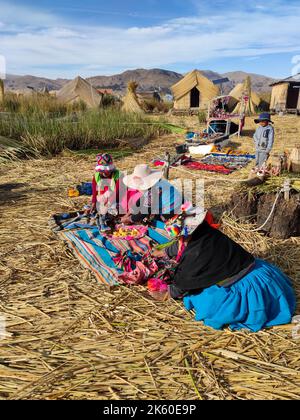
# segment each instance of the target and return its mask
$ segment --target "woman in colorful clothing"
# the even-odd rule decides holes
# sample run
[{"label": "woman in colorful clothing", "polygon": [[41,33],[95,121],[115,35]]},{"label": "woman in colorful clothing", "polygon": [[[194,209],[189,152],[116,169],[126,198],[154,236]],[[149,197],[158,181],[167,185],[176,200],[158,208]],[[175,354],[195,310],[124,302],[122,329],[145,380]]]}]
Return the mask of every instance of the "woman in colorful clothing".
[{"label": "woman in colorful clothing", "polygon": [[123,181],[129,190],[138,191],[139,193],[138,199],[129,206],[129,211],[122,219],[122,223],[127,224],[138,224],[150,218],[153,220],[160,220],[164,221],[179,213],[183,200],[183,198],[181,194],[173,185],[163,178],[163,172],[152,170],[147,164],[143,164],[136,166],[132,175],[124,177]]},{"label": "woman in colorful clothing", "polygon": [[228,326],[233,330],[246,329],[255,332],[267,327],[271,327],[290,323],[296,308],[296,299],[290,279],[276,267],[262,260],[257,259],[226,235],[211,226],[205,221],[206,213],[199,212],[195,216],[195,209],[169,222],[167,229],[178,240],[163,251],[155,251],[153,255],[157,257],[163,257],[176,258],[178,263],[169,290],[169,296],[176,299],[183,298],[185,307],[189,310],[195,310],[197,321],[204,321],[204,324],[218,330]]}]

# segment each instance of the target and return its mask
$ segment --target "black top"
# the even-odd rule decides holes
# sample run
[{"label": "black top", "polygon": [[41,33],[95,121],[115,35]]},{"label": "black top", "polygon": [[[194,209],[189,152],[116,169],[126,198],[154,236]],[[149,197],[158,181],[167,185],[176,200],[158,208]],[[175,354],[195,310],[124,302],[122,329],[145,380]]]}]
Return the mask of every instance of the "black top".
[{"label": "black top", "polygon": [[207,222],[203,222],[194,233],[184,252],[181,260],[176,269],[173,280],[176,287],[182,291],[187,292],[202,290],[233,278],[250,267],[255,261],[254,257],[235,242],[218,230],[212,228]]}]

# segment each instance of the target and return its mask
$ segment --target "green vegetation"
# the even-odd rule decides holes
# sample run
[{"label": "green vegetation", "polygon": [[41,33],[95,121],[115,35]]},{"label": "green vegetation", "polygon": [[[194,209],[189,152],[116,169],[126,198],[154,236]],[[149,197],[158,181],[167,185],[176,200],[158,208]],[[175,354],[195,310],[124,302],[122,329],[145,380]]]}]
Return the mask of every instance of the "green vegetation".
[{"label": "green vegetation", "polygon": [[[110,154],[112,156],[114,160],[116,160],[128,157],[134,154],[134,150],[126,148],[122,149],[111,149],[103,148],[102,147],[101,152]],[[100,152],[99,149],[87,149],[85,150],[84,150],[73,151],[69,152],[76,156],[90,156],[95,157]]]},{"label": "green vegetation", "polygon": [[207,119],[207,113],[203,111],[200,111],[198,115],[198,119],[200,124],[205,124]]},{"label": "green vegetation", "polygon": [[45,95],[37,94],[29,97],[23,96],[7,95],[5,99],[5,109],[6,113],[0,116],[0,135],[19,142],[21,147],[31,150],[34,154],[47,155],[56,155],[65,149],[74,150],[80,150],[104,147],[116,147],[125,140],[140,138],[147,139],[172,131],[161,123],[156,123],[146,116],[121,112],[116,107],[103,108],[96,110],[86,110],[84,104],[78,103],[73,106],[67,106],[58,102],[55,98]]}]

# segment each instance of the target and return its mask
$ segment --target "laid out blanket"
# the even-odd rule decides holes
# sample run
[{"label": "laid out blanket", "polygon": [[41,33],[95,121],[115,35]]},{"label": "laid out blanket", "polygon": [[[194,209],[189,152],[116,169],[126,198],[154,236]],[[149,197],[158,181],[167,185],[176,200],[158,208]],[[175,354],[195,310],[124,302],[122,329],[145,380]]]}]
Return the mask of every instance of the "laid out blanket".
[{"label": "laid out blanket", "polygon": [[210,172],[220,173],[226,175],[230,175],[233,171],[234,170],[225,167],[225,166],[218,164],[220,165],[214,164],[209,164],[196,161],[190,161],[192,162],[188,162],[184,163],[184,166],[192,170],[198,170]]},{"label": "laid out blanket", "polygon": [[252,159],[255,159],[255,156],[251,155],[234,155],[214,154],[210,154],[201,160],[202,163],[210,165],[222,165],[228,169],[232,170],[233,171],[244,168],[245,167],[249,164]]},{"label": "laid out blanket", "polygon": [[228,155],[220,153],[213,153],[206,156],[199,161],[193,160],[183,162],[182,164],[190,169],[206,171],[220,173],[228,175],[237,170],[241,169],[245,167],[249,164],[251,160],[255,159],[255,156],[247,154],[243,155],[234,155],[232,154]]},{"label": "laid out blanket", "polygon": [[84,267],[92,271],[98,280],[110,287],[118,285],[118,278],[122,271],[116,264],[113,259],[121,253],[128,251],[142,255],[146,255],[154,245],[169,243],[170,238],[164,228],[164,224],[159,222],[154,226],[149,228],[147,235],[142,238],[128,241],[116,238],[110,239],[100,234],[98,228],[92,225],[89,220],[80,213],[71,213],[73,214],[54,215],[50,221],[50,226],[55,233],[65,242]]}]

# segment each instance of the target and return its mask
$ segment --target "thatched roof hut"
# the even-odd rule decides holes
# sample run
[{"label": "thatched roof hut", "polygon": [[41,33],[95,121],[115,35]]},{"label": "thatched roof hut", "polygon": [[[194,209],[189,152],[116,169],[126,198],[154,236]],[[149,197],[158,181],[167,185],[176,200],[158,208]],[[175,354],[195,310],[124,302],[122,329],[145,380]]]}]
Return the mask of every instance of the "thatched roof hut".
[{"label": "thatched roof hut", "polygon": [[298,75],[281,80],[272,84],[272,91],[271,104],[270,106],[271,110],[281,111],[292,110],[300,110],[300,72]]},{"label": "thatched roof hut", "polygon": [[86,104],[88,108],[96,108],[100,106],[102,101],[102,97],[94,87],[88,82],[84,79],[78,76],[78,77],[66,84],[62,89],[58,91],[56,96],[58,100],[66,104],[71,104],[82,101]]},{"label": "thatched roof hut", "polygon": [[171,87],[175,99],[174,108],[177,110],[201,109],[206,110],[211,100],[219,95],[219,87],[207,78],[198,70],[194,70],[186,75],[184,78]]},{"label": "thatched roof hut", "polygon": [[127,93],[123,99],[123,103],[122,110],[126,112],[137,113],[143,113],[144,111],[140,102],[139,101],[136,91],[138,86],[139,85],[135,82],[133,81],[128,83],[127,89]]}]

